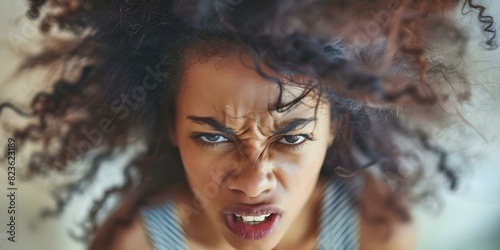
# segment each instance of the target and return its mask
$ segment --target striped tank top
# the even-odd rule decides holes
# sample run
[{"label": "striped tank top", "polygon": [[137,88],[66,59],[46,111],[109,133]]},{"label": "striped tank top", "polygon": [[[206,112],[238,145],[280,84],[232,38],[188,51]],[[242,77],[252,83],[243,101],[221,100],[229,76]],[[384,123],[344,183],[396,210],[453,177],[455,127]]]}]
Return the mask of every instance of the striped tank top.
[{"label": "striped tank top", "polygon": [[[326,182],[324,188],[322,196],[320,216],[319,231],[317,242],[317,250],[354,250],[359,248],[359,222],[357,209],[353,202],[359,191],[359,183],[352,179],[347,180],[338,178],[334,178]],[[175,209],[175,205],[172,200],[168,200],[160,205],[150,207],[146,207],[140,210],[141,215],[151,244],[155,250],[181,250],[188,249],[185,243],[185,235],[177,218]]]}]

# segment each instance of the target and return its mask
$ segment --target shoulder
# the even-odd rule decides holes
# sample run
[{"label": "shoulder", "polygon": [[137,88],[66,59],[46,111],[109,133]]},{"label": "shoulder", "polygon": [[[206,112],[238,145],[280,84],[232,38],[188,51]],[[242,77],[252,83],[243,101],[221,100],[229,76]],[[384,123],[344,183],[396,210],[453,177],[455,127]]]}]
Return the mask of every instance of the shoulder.
[{"label": "shoulder", "polygon": [[102,249],[119,250],[133,250],[137,249],[152,250],[153,248],[151,244],[149,234],[144,216],[144,210],[158,206],[169,200],[170,196],[167,192],[160,192],[161,194],[156,196],[151,199],[151,205],[134,208],[136,206],[132,198],[135,195],[128,195],[116,208],[104,222],[102,226],[99,229],[91,243],[89,250],[98,250]]},{"label": "shoulder", "polygon": [[[175,207],[182,196],[183,185],[176,185],[167,189],[166,191],[152,199],[150,206],[141,207],[138,212],[136,212],[128,226],[121,229],[116,233],[116,237],[112,244],[111,250],[134,250],[138,249],[145,250],[153,250],[153,243],[159,239],[155,237],[160,237],[163,245],[165,239],[160,236],[166,230],[172,226],[176,227],[178,225],[172,225],[168,220],[164,220],[169,216],[178,216]],[[149,230],[157,230],[151,237]],[[156,240],[150,241],[153,236]],[[158,221],[161,216],[162,221]],[[171,242],[167,241],[167,243],[175,243]],[[164,212],[168,211],[167,214]]]},{"label": "shoulder", "polygon": [[148,239],[148,235],[141,216],[138,212],[133,218],[131,224],[127,227],[120,230],[117,234],[115,239],[111,245],[110,250],[134,250],[138,249],[147,250],[154,250],[150,244]]},{"label": "shoulder", "polygon": [[390,196],[390,191],[386,184],[381,181],[376,179],[373,175],[368,173],[363,176],[364,180],[359,199],[360,213],[360,250],[390,250],[413,249],[415,244],[415,227],[409,214],[407,205],[403,197],[394,197]]}]

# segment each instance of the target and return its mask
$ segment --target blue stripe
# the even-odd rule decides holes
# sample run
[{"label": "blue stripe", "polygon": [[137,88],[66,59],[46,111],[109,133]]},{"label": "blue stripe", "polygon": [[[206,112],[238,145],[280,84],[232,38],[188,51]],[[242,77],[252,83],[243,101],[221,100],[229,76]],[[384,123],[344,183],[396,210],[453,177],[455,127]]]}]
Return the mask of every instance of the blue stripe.
[{"label": "blue stripe", "polygon": [[318,242],[318,249],[333,250],[353,250],[358,249],[359,245],[358,235],[359,231],[357,211],[353,201],[357,192],[356,185],[347,185],[354,180],[349,180],[349,182],[341,180],[336,180],[334,181],[329,181],[325,188],[322,204],[320,231]]},{"label": "blue stripe", "polygon": [[177,220],[175,214],[175,206],[173,201],[169,200],[161,206],[141,209],[141,214],[149,235],[150,241],[155,250],[181,250],[186,249],[184,242],[185,242],[185,237]]}]

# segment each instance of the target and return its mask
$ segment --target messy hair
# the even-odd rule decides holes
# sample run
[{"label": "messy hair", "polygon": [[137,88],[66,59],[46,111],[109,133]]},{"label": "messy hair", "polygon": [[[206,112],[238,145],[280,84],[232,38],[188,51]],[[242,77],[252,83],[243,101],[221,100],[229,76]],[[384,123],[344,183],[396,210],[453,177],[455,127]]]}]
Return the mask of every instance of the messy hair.
[{"label": "messy hair", "polygon": [[[32,152],[27,171],[29,178],[51,171],[64,172],[70,163],[91,152],[91,166],[81,178],[56,190],[57,209],[43,212],[45,217],[60,214],[71,197],[83,192],[94,179],[103,162],[131,143],[142,143],[146,147],[124,167],[124,183],[106,190],[89,212],[89,225],[85,228],[87,240],[92,239],[92,249],[102,249],[113,240],[114,231],[130,223],[132,215],[169,187],[185,178],[178,149],[170,143],[166,131],[173,123],[175,108],[174,100],[179,83],[187,66],[183,63],[186,53],[194,48],[197,58],[207,58],[234,53],[242,49],[252,57],[254,70],[280,89],[274,109],[283,113],[314,89],[330,102],[332,123],[337,123],[336,136],[322,168],[322,175],[349,178],[369,168],[378,171],[391,185],[391,198],[402,196],[410,199],[421,196],[413,191],[426,173],[436,171],[446,177],[451,189],[457,188],[458,177],[447,159],[447,151],[432,141],[432,128],[443,124],[450,115],[447,108],[469,99],[471,86],[463,63],[468,36],[452,19],[453,11],[475,12],[485,36],[484,48],[496,49],[496,33],[491,16],[487,15],[485,7],[468,0],[413,1],[409,0],[254,1],[232,0],[201,1],[129,0],[29,0],[28,18],[40,20],[39,30],[46,36],[43,49],[25,59],[19,71],[57,64],[64,67],[50,91],[37,93],[32,99],[30,111],[22,111],[10,102],[1,103],[0,110],[10,108],[18,113],[36,119],[30,125],[10,132],[21,146],[29,142],[42,142],[46,150]],[[275,72],[286,76],[301,75],[315,80],[303,83],[305,93],[289,104],[281,101],[284,82],[262,70],[263,65]],[[119,204],[105,224],[99,225],[97,218],[107,200],[113,196],[121,197]],[[411,158],[412,174],[402,174],[401,167],[408,162]],[[394,202],[393,208],[405,219],[409,219],[408,214]],[[55,36],[55,29],[71,34],[71,38]]]}]

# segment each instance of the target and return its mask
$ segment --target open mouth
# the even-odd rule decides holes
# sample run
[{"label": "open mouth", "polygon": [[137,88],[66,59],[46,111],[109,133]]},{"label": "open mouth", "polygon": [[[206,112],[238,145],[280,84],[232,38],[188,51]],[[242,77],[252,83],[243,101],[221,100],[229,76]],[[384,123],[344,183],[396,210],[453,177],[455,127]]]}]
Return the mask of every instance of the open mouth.
[{"label": "open mouth", "polygon": [[246,223],[247,224],[254,225],[262,223],[266,221],[267,221],[271,214],[266,214],[258,216],[246,216],[237,214],[233,214],[234,218],[232,218],[238,222]]},{"label": "open mouth", "polygon": [[250,215],[243,215],[236,213],[229,214],[225,214],[224,219],[225,219],[225,223],[229,230],[238,237],[245,240],[257,240],[262,239],[274,232],[279,222],[280,214],[276,213],[271,213],[256,215],[248,216]]}]

